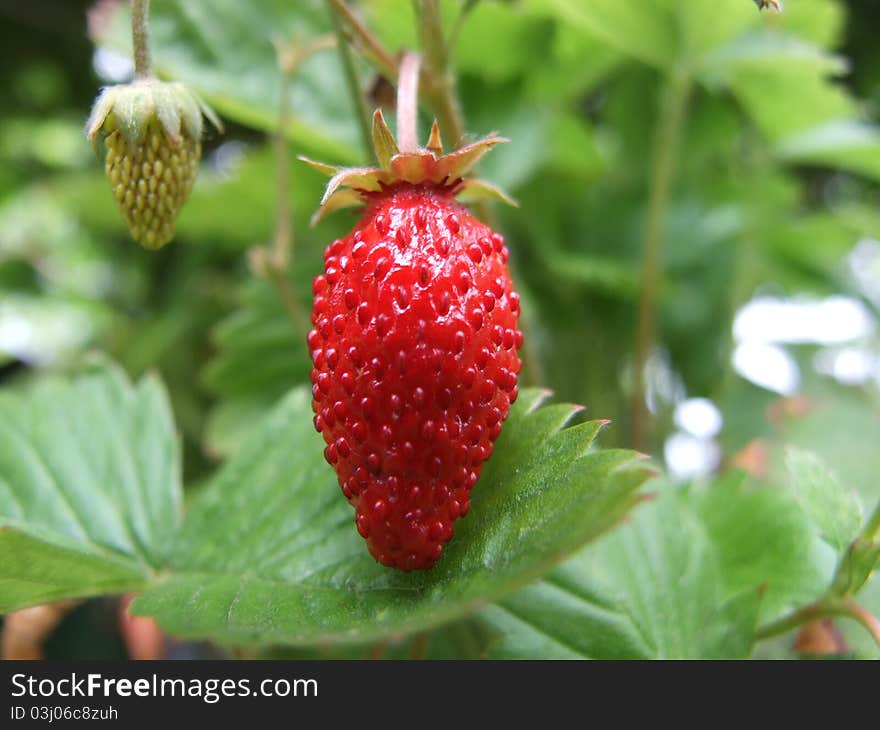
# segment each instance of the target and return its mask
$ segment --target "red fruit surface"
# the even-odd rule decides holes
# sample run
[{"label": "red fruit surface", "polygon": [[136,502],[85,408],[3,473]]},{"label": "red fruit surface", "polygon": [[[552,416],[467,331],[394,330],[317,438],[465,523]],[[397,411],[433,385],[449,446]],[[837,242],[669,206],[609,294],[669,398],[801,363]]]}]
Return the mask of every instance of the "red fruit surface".
[{"label": "red fruit surface", "polygon": [[314,422],[326,443],[325,456],[336,471],[343,492],[356,511],[356,525],[374,557],[384,565],[406,570],[432,568],[453,533],[454,521],[468,513],[470,493],[517,396],[517,377],[521,364],[517,351],[523,339],[517,325],[520,306],[506,265],[508,253],[501,236],[474,218],[443,186],[400,184],[380,194],[370,194],[363,218],[345,238],[333,242],[325,251],[325,271],[314,280],[313,329],[307,338],[314,366],[312,371]]}]

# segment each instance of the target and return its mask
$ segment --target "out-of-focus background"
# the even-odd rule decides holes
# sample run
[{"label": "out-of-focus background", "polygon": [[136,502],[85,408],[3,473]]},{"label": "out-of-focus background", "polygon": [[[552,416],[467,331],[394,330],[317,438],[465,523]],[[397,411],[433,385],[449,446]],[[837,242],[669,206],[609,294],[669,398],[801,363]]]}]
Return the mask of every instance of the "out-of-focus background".
[{"label": "out-of-focus background", "polygon": [[[751,0],[484,0],[475,4],[460,28],[454,59],[466,128],[473,137],[496,129],[513,140],[483,162],[480,173],[517,197],[519,208],[492,208],[507,241],[526,317],[525,382],[549,387],[562,399],[585,404],[591,417],[612,419],[602,444],[635,447],[657,456],[675,479],[705,478],[734,464],[762,477],[775,473],[781,441],[817,452],[870,505],[880,497],[880,160],[880,4],[867,0],[787,0],[782,13],[758,12]],[[153,60],[162,76],[187,82],[217,108],[227,132],[208,134],[199,178],[172,244],[158,253],[145,252],[130,240],[98,161],[83,136],[83,123],[99,87],[132,78],[126,16],[114,0],[1,1],[0,10],[0,385],[13,388],[40,372],[69,369],[91,350],[106,351],[134,375],[158,369],[168,386],[184,442],[187,480],[197,484],[281,394],[309,378],[304,334],[292,326],[274,286],[250,270],[248,251],[270,242],[275,224],[275,161],[271,144],[281,84],[271,40],[308,40],[331,30],[325,2],[157,0],[153,3]],[[291,83],[290,151],[342,164],[366,162],[337,54],[331,49],[309,58]],[[296,235],[290,283],[306,309],[324,246],[351,226],[353,214],[341,213],[308,227],[324,181],[307,167],[294,163],[290,188]],[[121,655],[114,605],[95,601],[70,615],[48,649],[55,656]],[[416,45],[411,4],[397,0],[366,0],[355,6],[391,50]],[[378,104],[388,95],[375,72],[359,62],[360,77]],[[644,408],[634,382],[644,369]],[[446,15],[453,24],[459,3],[446,2]],[[659,254],[646,275],[644,250]],[[656,280],[656,299],[643,293]]]}]

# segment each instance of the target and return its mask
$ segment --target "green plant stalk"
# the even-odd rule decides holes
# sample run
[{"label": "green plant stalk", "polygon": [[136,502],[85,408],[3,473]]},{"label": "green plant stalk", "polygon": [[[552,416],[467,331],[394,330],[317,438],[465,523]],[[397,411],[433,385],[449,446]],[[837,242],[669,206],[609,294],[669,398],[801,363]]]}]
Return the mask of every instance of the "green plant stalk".
[{"label": "green plant stalk", "polygon": [[275,232],[273,238],[272,252],[273,266],[282,269],[286,269],[292,257],[294,241],[292,210],[290,202],[289,146],[285,133],[290,118],[290,89],[292,69],[282,69],[279,97],[279,108],[277,128],[274,136],[276,210]]},{"label": "green plant stalk", "polygon": [[878,503],[862,531],[861,538],[867,541],[873,541],[879,537],[880,537],[880,501]]},{"label": "green plant stalk", "polygon": [[459,38],[460,32],[466,18],[474,8],[478,4],[479,0],[464,0],[461,5],[447,39],[446,40],[446,54],[449,55],[454,48]]},{"label": "green plant stalk", "polygon": [[132,39],[135,75],[135,79],[140,80],[152,78],[152,71],[149,47],[149,14],[150,0],[132,0]]},{"label": "green plant stalk", "polygon": [[368,160],[374,156],[371,131],[371,118],[348,41],[344,31],[342,19],[337,3],[328,0],[328,6],[333,27],[337,40],[337,47],[350,95],[354,102],[359,131]]},{"label": "green plant stalk", "polygon": [[417,133],[418,109],[418,87],[420,63],[421,59],[417,53],[407,52],[402,56],[398,78],[397,107],[397,127],[398,143],[401,153],[408,154],[418,153],[419,148]]},{"label": "green plant stalk", "polygon": [[850,598],[825,597],[784,617],[758,628],[755,635],[757,640],[763,640],[787,633],[802,626],[824,618],[845,617],[856,621],[866,629],[876,643],[880,648],[880,621],[865,609]]},{"label": "green plant stalk", "polygon": [[658,294],[662,278],[662,247],[663,231],[676,162],[686,119],[692,79],[683,71],[672,71],[666,79],[660,100],[649,181],[649,197],[647,218],[642,247],[642,267],[636,336],[632,412],[633,447],[641,452],[648,450],[649,417],[645,396],[645,368],[656,337],[656,313]]}]

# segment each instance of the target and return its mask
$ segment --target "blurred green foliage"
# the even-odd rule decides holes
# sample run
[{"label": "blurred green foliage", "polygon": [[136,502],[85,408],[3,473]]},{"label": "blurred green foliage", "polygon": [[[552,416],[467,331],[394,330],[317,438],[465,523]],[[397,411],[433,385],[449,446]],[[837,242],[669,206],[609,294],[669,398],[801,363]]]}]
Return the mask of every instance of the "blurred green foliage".
[{"label": "blurred green foliage", "polygon": [[[721,410],[719,483],[692,484],[681,494],[668,485],[631,523],[536,585],[431,639],[438,651],[530,655],[748,655],[755,623],[818,593],[834,564],[791,497],[777,510],[778,492],[792,481],[784,458],[790,445],[816,453],[847,494],[858,493],[867,513],[880,497],[880,335],[880,271],[851,256],[856,245],[880,239],[880,56],[872,30],[880,23],[880,8],[869,0],[787,0],[783,13],[758,13],[749,0],[481,0],[463,20],[452,55],[468,136],[496,130],[513,139],[482,164],[480,175],[503,186],[521,202],[517,209],[492,209],[509,243],[516,284],[523,296],[528,344],[526,381],[553,389],[561,399],[585,404],[591,417],[613,419],[602,445],[630,446],[633,357],[645,229],[661,101],[670,82],[688,89],[670,197],[664,211],[658,329],[647,381],[655,420],[650,450],[661,464],[677,407],[684,398],[709,397]],[[0,126],[0,365],[4,389],[16,390],[46,374],[75,369],[90,349],[106,351],[133,375],[156,369],[166,384],[183,441],[186,482],[196,484],[213,472],[220,458],[234,453],[256,420],[309,375],[304,339],[271,284],[250,271],[247,251],[270,242],[275,217],[275,162],[269,138],[277,123],[280,81],[272,41],[308,40],[331,29],[325,2],[182,0],[153,3],[154,62],[162,75],[189,83],[225,117],[227,135],[209,138],[197,186],[180,219],[177,241],[156,255],[133,245],[80,128],[107,69],[124,73],[129,40],[124,3],[53,2],[1,6],[0,81],[5,89]],[[862,303],[873,327],[852,343],[874,360],[873,375],[854,384],[815,365],[831,351],[822,342],[784,344],[802,374],[793,400],[751,383],[733,368],[733,323],[739,309],[757,294],[788,298],[846,295]],[[285,132],[293,152],[342,163],[367,162],[338,57],[331,49],[308,59],[292,82],[292,120]],[[323,247],[353,224],[352,213],[341,213],[308,228],[324,180],[308,168],[294,163],[289,197],[294,210],[295,253],[288,275],[300,307],[307,310]],[[362,0],[356,8],[392,52],[417,44],[412,5],[398,0]],[[751,561],[743,524],[764,525],[784,538],[772,566]],[[698,576],[683,594],[627,571],[643,560]],[[768,576],[785,574],[791,580],[757,606],[751,597]],[[685,644],[663,634],[662,622],[698,622]],[[846,627],[846,638],[856,655],[878,655],[857,628]],[[644,588],[649,605],[665,606],[662,621],[634,603],[633,585]],[[587,624],[620,638],[601,647],[584,639]],[[382,88],[374,71],[359,57],[357,66],[366,91]],[[549,636],[541,622],[555,616],[578,636]],[[880,613],[877,579],[863,593],[867,608]],[[460,2],[442,2],[447,29],[455,24]],[[767,645],[774,656],[789,655],[790,642]],[[747,486],[730,469],[735,465],[752,473]],[[596,599],[603,590],[619,597],[610,605]],[[422,135],[432,116],[423,109]],[[678,616],[692,602],[699,611]]]}]

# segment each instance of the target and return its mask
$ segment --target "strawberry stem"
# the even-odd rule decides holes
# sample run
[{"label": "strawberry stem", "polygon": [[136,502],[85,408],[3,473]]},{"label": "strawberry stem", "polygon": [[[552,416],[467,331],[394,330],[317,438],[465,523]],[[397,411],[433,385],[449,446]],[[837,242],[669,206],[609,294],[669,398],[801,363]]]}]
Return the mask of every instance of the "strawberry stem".
[{"label": "strawberry stem", "polygon": [[417,138],[418,90],[419,73],[421,60],[419,54],[408,52],[403,55],[400,64],[398,78],[397,105],[397,123],[398,145],[401,153],[413,153],[418,151],[419,147]]},{"label": "strawberry stem", "polygon": [[135,79],[148,79],[152,77],[151,59],[149,49],[149,10],[150,0],[132,0],[132,38],[135,73]]}]

